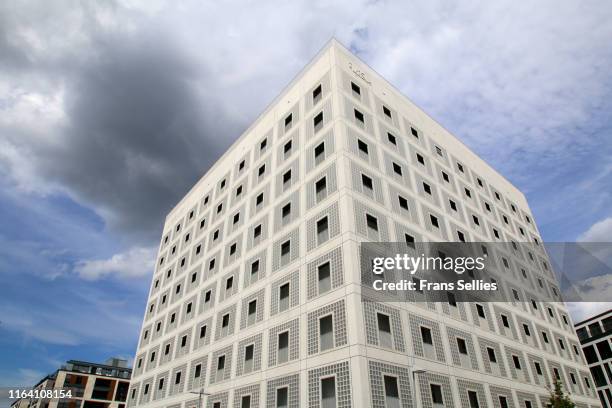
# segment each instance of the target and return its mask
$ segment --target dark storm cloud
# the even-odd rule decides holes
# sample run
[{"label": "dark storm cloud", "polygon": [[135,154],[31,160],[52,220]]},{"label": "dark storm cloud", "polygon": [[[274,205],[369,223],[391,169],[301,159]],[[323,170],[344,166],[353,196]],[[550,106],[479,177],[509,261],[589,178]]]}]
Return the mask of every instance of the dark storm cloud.
[{"label": "dark storm cloud", "polygon": [[[54,63],[61,73],[51,78],[52,82],[63,84],[65,121],[60,129],[49,129],[49,140],[30,143],[27,147],[32,166],[49,181],[59,185],[79,201],[95,208],[113,230],[129,236],[139,242],[149,242],[158,235],[164,216],[237,136],[238,127],[230,124],[213,96],[214,81],[207,77],[206,71],[162,31],[148,28],[121,35],[92,26],[86,46],[80,50],[67,52],[63,59],[53,56]],[[46,74],[49,81],[49,71],[38,72],[15,44],[15,39],[10,43],[3,34],[1,45],[4,50],[18,50],[9,55],[11,68],[20,67],[21,73],[33,76]],[[14,128],[12,137],[16,144],[26,143]],[[28,44],[20,44],[27,50]]]},{"label": "dark storm cloud", "polygon": [[206,83],[201,67],[195,66],[173,46],[162,39],[148,35],[143,38],[124,39],[106,38],[96,42],[96,55],[77,69],[74,80],[67,89],[67,113],[70,119],[66,134],[66,142],[41,154],[42,163],[47,172],[67,184],[83,199],[110,212],[111,225],[124,230],[148,233],[158,230],[162,217],[227,146],[232,137],[223,120],[223,113],[214,110],[214,100],[202,100],[196,89],[195,83]]}]

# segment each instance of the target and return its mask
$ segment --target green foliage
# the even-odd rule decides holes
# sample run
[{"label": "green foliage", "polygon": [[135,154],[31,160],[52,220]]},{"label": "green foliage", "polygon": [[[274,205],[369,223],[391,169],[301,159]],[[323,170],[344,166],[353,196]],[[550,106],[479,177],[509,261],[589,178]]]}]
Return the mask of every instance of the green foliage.
[{"label": "green foliage", "polygon": [[565,394],[562,388],[560,380],[555,380],[553,385],[553,389],[550,390],[550,394],[549,403],[552,408],[575,408],[576,406],[574,402],[572,402],[568,395]]}]

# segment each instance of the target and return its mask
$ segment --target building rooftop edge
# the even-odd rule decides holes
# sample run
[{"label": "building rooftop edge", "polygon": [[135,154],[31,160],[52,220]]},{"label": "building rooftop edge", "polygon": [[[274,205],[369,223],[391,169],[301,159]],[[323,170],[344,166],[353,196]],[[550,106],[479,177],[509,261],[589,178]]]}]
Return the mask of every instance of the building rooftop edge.
[{"label": "building rooftop edge", "polygon": [[504,180],[523,198],[529,210],[527,198],[523,192],[487,161],[478,155],[458,137],[456,136],[403,93],[367,63],[353,53],[333,36],[309,61],[302,69],[295,74],[291,80],[264,109],[251,124],[239,135],[222,155],[218,157],[213,165],[209,167],[206,171],[172,208],[166,215],[165,222],[169,219],[187,198],[203,181],[209,173],[212,173],[219,163],[235,149],[242,138],[258,125],[265,116],[276,104],[280,100],[284,97],[286,93],[319,58],[332,47],[336,46],[346,53],[355,58],[361,63],[374,72],[391,90],[407,100],[422,113],[461,144],[464,148],[487,166]]},{"label": "building rooftop edge", "polygon": [[598,314],[590,317],[579,322],[575,323],[574,322],[574,327],[577,327],[594,320],[596,320],[601,317],[606,315],[612,313],[612,309],[608,309],[608,310]]}]

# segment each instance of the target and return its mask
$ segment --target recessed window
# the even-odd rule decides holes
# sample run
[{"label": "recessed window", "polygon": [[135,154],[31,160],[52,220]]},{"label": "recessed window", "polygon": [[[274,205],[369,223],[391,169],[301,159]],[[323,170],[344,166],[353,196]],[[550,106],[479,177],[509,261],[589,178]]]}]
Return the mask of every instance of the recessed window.
[{"label": "recessed window", "polygon": [[357,121],[363,124],[365,121],[363,113],[356,109],[354,109],[354,116]]},{"label": "recessed window", "polygon": [[530,330],[528,325],[527,324],[523,324],[523,330],[526,336],[531,336]]},{"label": "recessed window", "polygon": [[457,342],[458,352],[461,354],[466,355],[468,354],[466,342],[465,340],[461,338],[457,338],[456,340]]},{"label": "recessed window", "polygon": [[479,403],[478,397],[476,392],[474,391],[468,390],[468,396],[469,404],[469,408],[480,408]]},{"label": "recessed window", "polygon": [[389,133],[387,133],[387,138],[390,143],[396,146],[397,146],[397,142],[396,138],[393,134]]},{"label": "recessed window", "polygon": [[413,127],[411,127],[411,132],[412,136],[413,136],[418,139],[419,137],[418,131]]},{"label": "recessed window", "polygon": [[256,278],[259,270],[260,264],[259,260],[255,260],[251,265],[251,280],[253,280],[253,278]]},{"label": "recessed window", "polygon": [[390,319],[388,315],[381,313],[377,313],[377,320],[378,334],[381,346],[388,348],[392,348],[393,344],[391,326]]},{"label": "recessed window", "polygon": [[457,235],[460,242],[466,242],[465,236],[463,232],[458,230],[457,231]]},{"label": "recessed window", "polygon": [[397,378],[392,376],[384,375],[384,384],[386,407],[397,407],[401,406],[399,395],[399,391]]},{"label": "recessed window", "polygon": [[457,207],[455,202],[453,200],[449,199],[449,204],[450,208],[454,211],[457,211]]},{"label": "recessed window", "polygon": [[457,163],[457,169],[462,173],[464,173],[464,168],[462,164],[461,163]]},{"label": "recessed window", "polygon": [[331,288],[331,278],[330,263],[326,262],[317,267],[318,281],[318,288],[319,294],[329,291]]},{"label": "recessed window", "polygon": [[281,259],[283,262],[281,263],[283,263],[287,262],[290,254],[290,242],[289,240],[281,244]]},{"label": "recessed window", "polygon": [[251,408],[251,396],[249,395],[244,395],[241,397],[240,408]]},{"label": "recessed window", "polygon": [[321,142],[320,144],[315,147],[314,152],[315,163],[317,164],[322,160],[324,159],[325,153],[325,146],[324,142]]},{"label": "recessed window", "polygon": [[494,349],[489,347],[487,347],[487,352],[489,360],[491,363],[495,363],[497,362],[496,358],[496,354]]},{"label": "recessed window", "polygon": [[218,239],[220,234],[220,230],[218,229],[214,231],[213,236],[213,241],[217,240]]},{"label": "recessed window", "polygon": [[241,214],[237,213],[233,216],[233,223],[234,225],[238,223],[240,219],[240,215]]},{"label": "recessed window", "polygon": [[239,164],[239,171],[243,170],[246,164],[245,160],[242,160]]},{"label": "recessed window", "polygon": [[510,328],[508,317],[505,315],[501,315],[502,323],[504,327],[509,328]]},{"label": "recessed window", "polygon": [[267,139],[265,139],[260,142],[260,151],[266,150],[265,149],[267,146]]},{"label": "recessed window", "polygon": [[213,270],[215,266],[216,261],[217,260],[213,258],[213,259],[210,260],[209,265],[209,270]]},{"label": "recessed window", "polygon": [[336,394],[336,390],[335,377],[329,377],[320,379],[321,395],[321,407],[337,407]]},{"label": "recessed window", "polygon": [[505,396],[499,396],[499,398],[500,408],[508,408],[508,404],[507,399]]},{"label": "recessed window", "polygon": [[317,201],[318,201],[324,198],[326,194],[327,189],[326,188],[326,179],[327,178],[323,177],[315,183],[315,193],[317,197]]},{"label": "recessed window", "polygon": [[253,238],[256,239],[260,236],[261,236],[262,228],[261,224],[260,224],[256,226],[253,231]]},{"label": "recessed window", "polygon": [[428,194],[428,195],[432,195],[432,191],[430,185],[424,182],[422,183],[424,192]]},{"label": "recessed window", "polygon": [[288,203],[282,207],[281,211],[281,215],[284,222],[285,221],[290,217],[291,213],[291,204],[290,202]]},{"label": "recessed window", "polygon": [[418,153],[416,154],[417,160],[421,165],[425,165],[425,162],[424,157],[420,154]]},{"label": "recessed window", "polygon": [[236,188],[236,197],[240,196],[242,193],[243,189],[242,185],[241,185]]},{"label": "recessed window", "polygon": [[315,130],[318,130],[318,127],[322,125],[323,119],[323,112],[321,111],[314,117],[313,122],[313,123]]},{"label": "recessed window", "polygon": [[256,200],[256,206],[258,206],[262,204],[264,200],[264,196],[263,193],[261,193],[257,195]]},{"label": "recessed window", "polygon": [[477,313],[480,318],[486,318],[485,311],[483,306],[479,304],[476,304]]},{"label": "recessed window", "polygon": [[402,167],[398,164],[394,162],[393,165],[393,171],[398,175],[401,177],[402,175]]},{"label": "recessed window", "polygon": [[420,329],[422,342],[425,344],[432,345],[433,347],[433,342],[431,329],[427,327],[421,325]]},{"label": "recessed window", "polygon": [[278,345],[277,360],[279,364],[284,363],[288,361],[289,353],[289,333],[290,332],[286,331],[278,334]]},{"label": "recessed window", "polygon": [[392,114],[390,110],[390,109],[383,105],[382,110],[383,108],[383,114],[389,118],[392,118]]},{"label": "recessed window", "polygon": [[200,331],[199,336],[201,339],[206,337],[207,330],[207,326],[205,325],[200,327]]},{"label": "recessed window", "polygon": [[415,239],[412,235],[405,233],[404,236],[405,241],[407,245],[408,246],[414,249],[415,247]]},{"label": "recessed window", "polygon": [[283,388],[278,388],[276,391],[276,408],[284,408],[288,407],[288,388],[286,387],[281,387]]},{"label": "recessed window", "polygon": [[401,196],[398,196],[398,199],[400,208],[401,208],[407,211],[409,210],[408,202],[407,199]]},{"label": "recessed window", "polygon": [[465,195],[469,198],[471,198],[471,191],[467,188],[465,188],[464,191],[465,191]]},{"label": "recessed window", "polygon": [[368,145],[364,142],[362,140],[358,139],[358,149],[362,152],[367,155],[369,154],[368,147]]},{"label": "recessed window", "polygon": [[290,140],[284,145],[283,150],[286,157],[291,151],[292,149],[292,140]]},{"label": "recessed window", "polygon": [[439,224],[438,219],[436,216],[430,214],[430,221],[433,227],[438,228],[439,228]]},{"label": "recessed window", "polygon": [[361,95],[360,87],[353,82],[351,82],[351,88],[353,92],[357,95]]},{"label": "recessed window", "polygon": [[291,179],[292,175],[291,170],[288,170],[288,171],[284,173],[282,177],[283,181],[283,184],[285,188],[287,184],[291,182]]},{"label": "recessed window", "polygon": [[538,362],[534,362],[534,364],[537,375],[543,375],[543,374],[540,363]]},{"label": "recessed window", "polygon": [[377,218],[369,214],[366,214],[366,222],[368,229],[369,229],[375,232],[378,232],[378,223]]},{"label": "recessed window", "polygon": [[316,225],[317,233],[317,239],[319,244],[323,243],[329,239],[329,226],[328,217],[325,217],[317,221]]},{"label": "recessed window", "polygon": [[512,355],[513,364],[514,366],[517,370],[521,370],[521,366],[520,361],[518,356],[514,355]]},{"label": "recessed window", "polygon": [[289,115],[285,117],[284,123],[285,127],[286,130],[291,127],[292,123],[292,113],[289,114]]},{"label": "recessed window", "polygon": [[322,89],[321,85],[318,85],[313,91],[312,95],[314,103],[319,100],[322,94]]},{"label": "recessed window", "polygon": [[444,404],[443,398],[442,395],[442,389],[440,385],[434,384],[430,384],[432,402],[435,404]]},{"label": "recessed window", "polygon": [[188,303],[186,309],[186,314],[187,314],[191,313],[192,309],[192,303]]},{"label": "recessed window", "polygon": [[290,287],[289,281],[279,287],[279,312],[281,312],[288,309],[289,305]]},{"label": "recessed window", "polygon": [[480,224],[479,219],[476,215],[472,215],[472,218],[475,225],[479,226]]},{"label": "recessed window", "polygon": [[333,318],[331,314],[327,316],[323,317],[319,320],[319,330],[320,350],[323,351],[330,349],[334,347],[333,334]]},{"label": "recessed window", "polygon": [[265,171],[265,164],[263,164],[259,167],[258,172],[258,176],[260,177],[264,175]]},{"label": "recessed window", "polygon": [[363,174],[362,175],[362,183],[363,187],[371,191],[373,190],[373,182],[371,178]]},{"label": "recessed window", "polygon": [[451,306],[456,307],[457,305],[456,297],[455,297],[454,293],[451,292],[447,292],[447,294],[448,304]]}]

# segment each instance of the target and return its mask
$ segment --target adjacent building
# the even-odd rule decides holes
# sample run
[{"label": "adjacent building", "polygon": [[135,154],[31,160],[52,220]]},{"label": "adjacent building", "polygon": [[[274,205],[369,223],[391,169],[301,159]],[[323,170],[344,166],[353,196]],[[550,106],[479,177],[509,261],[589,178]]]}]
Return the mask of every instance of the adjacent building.
[{"label": "adjacent building", "polygon": [[497,303],[364,302],[359,250],[362,241],[394,241],[411,243],[424,241],[535,242],[535,253],[489,253],[501,260],[499,284],[511,288],[515,279],[530,281],[534,293],[558,294],[557,283],[548,267],[538,231],[524,194],[340,44],[332,40],[212,167],[166,217],[139,340],[128,398],[129,407],[195,408],[260,407],[546,407],[549,386],[556,377],[582,408],[600,406],[566,307],[560,302],[535,301],[533,294],[515,290],[515,302]]},{"label": "adjacent building", "polygon": [[583,352],[595,383],[599,398],[603,407],[608,408],[612,407],[612,350],[611,346],[612,336],[612,309],[608,311],[592,317],[575,324],[575,328],[582,347]]},{"label": "adjacent building", "polygon": [[71,398],[62,399],[54,398],[46,398],[40,399],[32,398],[17,400],[11,406],[15,408],[125,408],[132,369],[128,368],[126,360],[111,358],[102,364],[70,360],[54,373],[41,379],[32,389],[37,391],[50,390],[56,392],[63,391],[70,392]]}]

